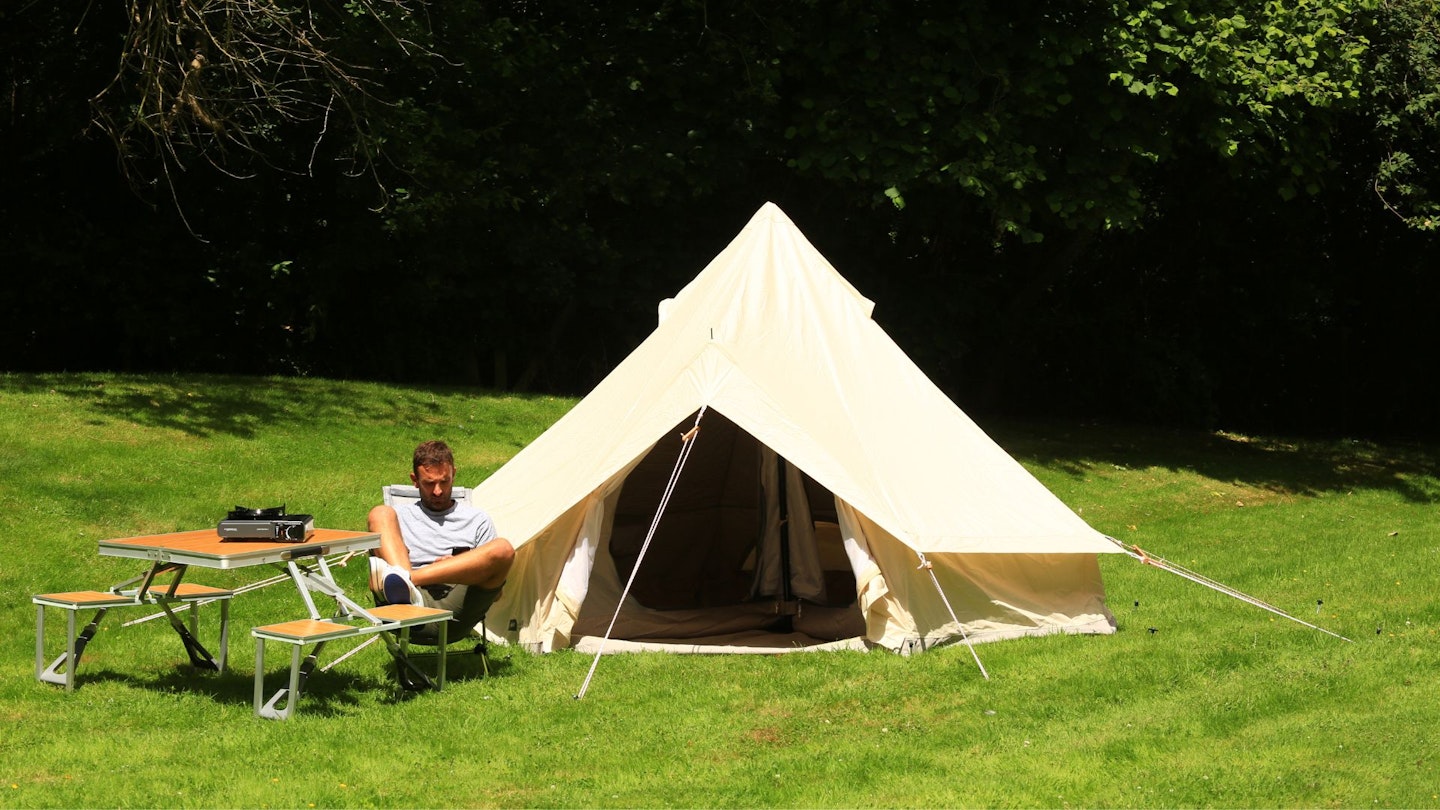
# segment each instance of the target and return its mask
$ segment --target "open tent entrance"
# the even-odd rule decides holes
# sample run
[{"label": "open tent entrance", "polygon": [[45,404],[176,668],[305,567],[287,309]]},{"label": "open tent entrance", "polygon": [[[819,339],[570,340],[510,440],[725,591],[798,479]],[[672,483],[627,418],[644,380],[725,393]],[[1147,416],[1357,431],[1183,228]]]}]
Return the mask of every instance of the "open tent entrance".
[{"label": "open tent entrance", "polygon": [[[865,621],[856,599],[856,577],[841,537],[836,499],[827,489],[713,409],[705,415],[693,447],[642,559],[641,552],[682,447],[679,441],[660,440],[631,469],[610,499],[608,531],[602,530],[586,598],[575,626],[578,648],[593,647],[615,618],[606,648],[615,650],[644,648],[734,652],[825,647],[863,647]],[[615,606],[633,571],[634,579],[622,610],[616,617]],[[685,432],[694,422],[693,414],[665,435],[672,437]]]}]

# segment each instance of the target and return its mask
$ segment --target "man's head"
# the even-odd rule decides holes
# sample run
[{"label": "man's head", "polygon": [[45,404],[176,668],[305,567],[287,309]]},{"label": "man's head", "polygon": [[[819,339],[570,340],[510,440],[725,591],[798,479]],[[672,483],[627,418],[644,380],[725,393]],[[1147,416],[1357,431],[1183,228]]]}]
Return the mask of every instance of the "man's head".
[{"label": "man's head", "polygon": [[421,500],[424,506],[433,511],[442,511],[449,508],[453,503],[451,495],[455,474],[455,468],[452,450],[442,441],[435,440],[421,443],[414,452],[411,479],[419,490]]}]

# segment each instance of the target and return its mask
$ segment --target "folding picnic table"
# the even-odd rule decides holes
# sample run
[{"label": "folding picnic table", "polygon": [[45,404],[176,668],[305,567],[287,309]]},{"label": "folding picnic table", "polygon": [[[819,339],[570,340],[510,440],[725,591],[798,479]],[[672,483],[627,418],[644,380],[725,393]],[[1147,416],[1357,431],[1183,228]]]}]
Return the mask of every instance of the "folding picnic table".
[{"label": "folding picnic table", "polygon": [[[190,566],[228,570],[265,564],[283,568],[297,588],[307,612],[307,626],[325,631],[295,634],[296,621],[252,629],[257,642],[256,715],[281,719],[288,717],[321,646],[330,640],[382,632],[399,665],[416,671],[406,658],[405,632],[397,643],[392,635],[418,624],[439,623],[442,629],[451,612],[420,608],[401,611],[361,606],[335,580],[326,556],[367,551],[379,547],[379,534],[318,528],[305,542],[283,542],[223,540],[214,529],[209,529],[99,541],[100,555],[145,560],[150,566],[143,574],[113,585],[107,590],[35,595],[32,600],[37,606],[36,678],[72,689],[83,650],[99,629],[101,619],[110,608],[158,604],[181,639],[192,664],[198,669],[223,671],[228,654],[228,601],[235,592],[181,582]],[[265,640],[286,642],[295,646],[289,689],[281,689],[269,703],[261,703]],[[221,601],[221,628],[218,660],[196,637],[194,608],[207,601]],[[66,650],[45,666],[45,608],[69,610]],[[335,600],[335,614],[324,617],[314,601],[315,592]],[[93,608],[97,613],[81,633],[76,633],[76,612]],[[191,611],[189,628],[176,614],[171,604],[184,603]],[[299,660],[300,649],[307,644],[317,645],[303,668]],[[441,657],[438,688],[443,688],[444,662]],[[331,619],[355,620],[359,624],[340,624]],[[156,580],[166,574],[174,574],[167,583]],[[284,696],[287,704],[278,710],[275,705]]]}]

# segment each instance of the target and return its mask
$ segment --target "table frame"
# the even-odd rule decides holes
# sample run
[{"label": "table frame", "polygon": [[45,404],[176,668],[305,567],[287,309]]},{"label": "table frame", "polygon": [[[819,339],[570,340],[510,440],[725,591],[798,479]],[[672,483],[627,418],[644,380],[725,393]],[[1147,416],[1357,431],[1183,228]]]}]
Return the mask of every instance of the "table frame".
[{"label": "table frame", "polygon": [[[150,567],[145,573],[111,586],[110,591],[124,594],[132,585],[137,600],[144,600],[155,586],[156,577],[168,572],[175,574],[166,593],[173,594],[191,566],[224,570],[263,565],[282,566],[296,586],[310,619],[323,619],[311,593],[319,592],[336,600],[336,617],[355,617],[376,625],[384,623],[350,597],[335,580],[326,559],[328,555],[360,552],[379,548],[379,533],[317,529],[305,542],[246,541],[222,539],[216,530],[201,530],[104,540],[98,543],[99,555],[150,561]],[[198,669],[221,671],[223,666],[187,629],[162,598],[159,603],[172,627],[180,637],[192,664]],[[79,664],[77,655],[72,669]]]},{"label": "table frame", "polygon": [[[304,542],[240,541],[223,539],[212,529],[102,540],[98,545],[99,555],[147,561],[150,566],[141,574],[111,585],[104,591],[94,591],[36,595],[32,599],[37,608],[36,671],[38,680],[63,685],[71,691],[84,650],[100,629],[100,620],[112,608],[157,605],[181,640],[190,662],[198,670],[222,672],[228,659],[228,602],[235,592],[209,588],[213,595],[190,595],[201,587],[181,583],[191,567],[225,570],[265,565],[281,568],[297,588],[309,620],[337,619],[359,621],[370,632],[401,628],[398,623],[376,615],[347,594],[336,581],[326,556],[366,552],[379,547],[379,533],[318,529]],[[216,600],[222,601],[219,659],[198,640],[195,618],[197,605]],[[45,609],[68,609],[66,649],[47,667],[45,648]],[[314,597],[317,593],[335,601],[334,614],[324,616]],[[82,610],[95,610],[93,618],[77,633],[77,613]],[[190,610],[188,626],[171,606],[178,601]],[[168,582],[162,581],[165,574],[174,574]]]}]

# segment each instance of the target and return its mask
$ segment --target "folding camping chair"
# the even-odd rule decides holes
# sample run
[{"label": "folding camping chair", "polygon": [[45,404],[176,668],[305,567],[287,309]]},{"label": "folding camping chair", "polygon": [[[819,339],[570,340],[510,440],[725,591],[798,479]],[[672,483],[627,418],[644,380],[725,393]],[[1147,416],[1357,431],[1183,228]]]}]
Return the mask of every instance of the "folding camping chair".
[{"label": "folding camping chair", "polygon": [[[420,497],[418,488],[412,485],[389,485],[382,488],[383,503],[392,507],[418,501]],[[479,634],[472,652],[479,657],[484,678],[489,676],[488,636],[483,615],[474,631]],[[455,486],[452,490],[452,498],[459,502],[471,505],[469,488]],[[424,684],[417,684],[410,680],[411,672],[401,668],[397,670],[402,686],[408,689],[421,688]],[[456,636],[449,639],[449,644],[456,644],[476,637],[468,633],[451,635]],[[412,638],[409,643],[413,646],[437,646],[422,639],[418,640]],[[409,657],[425,659],[438,653],[411,653]]]}]

